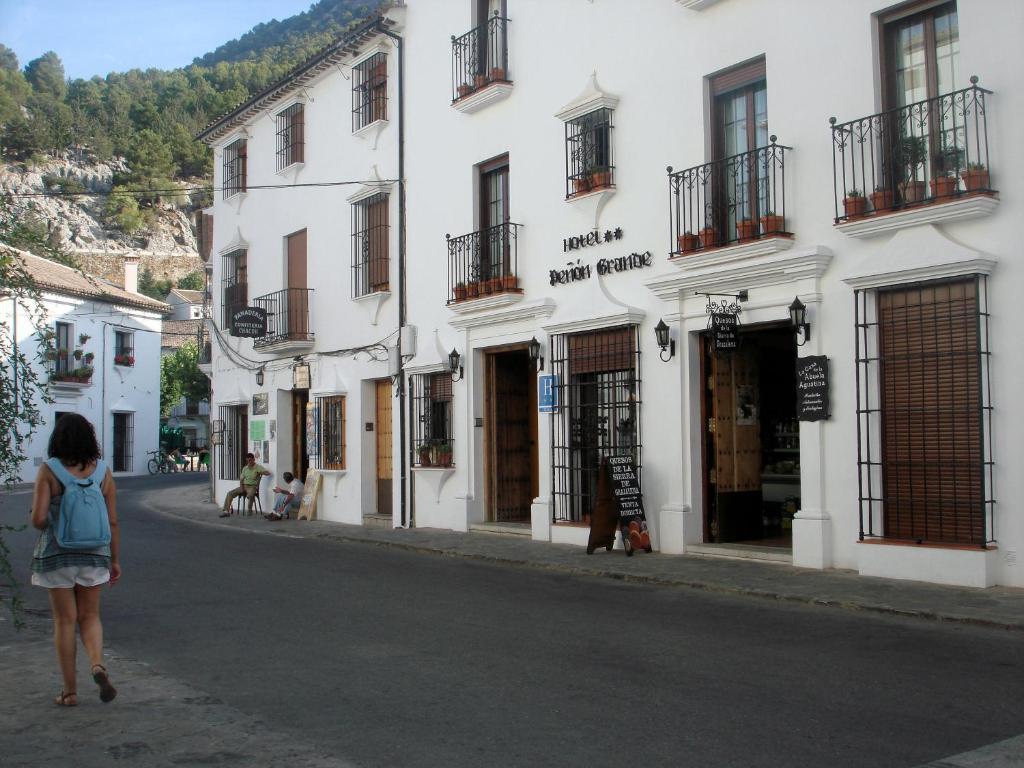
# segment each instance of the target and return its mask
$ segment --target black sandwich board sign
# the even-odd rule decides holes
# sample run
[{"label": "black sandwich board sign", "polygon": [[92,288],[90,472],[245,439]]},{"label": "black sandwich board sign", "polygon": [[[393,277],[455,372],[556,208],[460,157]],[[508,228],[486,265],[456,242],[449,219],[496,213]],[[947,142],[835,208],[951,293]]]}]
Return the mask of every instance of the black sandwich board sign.
[{"label": "black sandwich board sign", "polygon": [[261,307],[247,306],[234,311],[231,316],[231,335],[238,337],[251,338],[261,338],[267,334],[267,310]]},{"label": "black sandwich board sign", "polygon": [[625,553],[631,557],[635,548],[651,552],[652,548],[635,466],[631,456],[613,456],[602,459],[598,480],[597,502],[591,516],[591,526],[587,552],[591,555],[596,548],[603,546],[610,551],[613,547],[617,528],[621,530]]},{"label": "black sandwich board sign", "polygon": [[715,351],[732,351],[738,348],[738,314],[716,312],[711,315]]},{"label": "black sandwich board sign", "polygon": [[829,399],[828,356],[808,356],[796,358],[797,418],[802,421],[815,421],[830,418]]}]

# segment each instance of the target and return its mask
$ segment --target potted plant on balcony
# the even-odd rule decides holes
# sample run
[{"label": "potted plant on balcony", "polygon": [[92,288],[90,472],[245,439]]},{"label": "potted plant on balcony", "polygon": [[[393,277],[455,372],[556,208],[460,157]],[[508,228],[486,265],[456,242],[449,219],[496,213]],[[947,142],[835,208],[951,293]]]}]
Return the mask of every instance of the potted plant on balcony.
[{"label": "potted plant on balcony", "polygon": [[503,277],[503,282],[504,290],[509,291],[515,291],[518,287],[518,278],[512,274],[505,274]]},{"label": "potted plant on balcony", "polygon": [[432,446],[428,443],[422,443],[417,450],[420,467],[428,467],[432,466]]},{"label": "potted plant on balcony", "polygon": [[847,191],[843,200],[844,214],[847,219],[862,217],[865,213],[867,200],[859,189],[854,188]]},{"label": "potted plant on balcony", "polygon": [[762,235],[781,233],[785,231],[785,226],[784,217],[776,214],[773,210],[769,210],[760,218],[761,232]]},{"label": "potted plant on balcony", "polygon": [[454,287],[454,297],[456,302],[464,301],[467,297],[467,287],[464,281],[458,281]]},{"label": "potted plant on balcony", "polygon": [[945,147],[941,152],[937,153],[934,159],[934,170],[935,174],[931,180],[931,194],[933,198],[950,197],[957,192],[959,180],[958,176],[959,170],[963,167],[964,151],[954,145]]},{"label": "potted plant on balcony", "polygon": [[681,253],[685,253],[697,250],[700,242],[698,236],[688,231],[677,236],[677,241],[678,251]]},{"label": "potted plant on balcony", "polygon": [[436,466],[443,467],[450,467],[452,463],[452,447],[450,443],[444,442],[438,444],[435,448],[434,457]]},{"label": "potted plant on balcony", "polygon": [[477,89],[481,88],[487,85],[488,79],[487,74],[483,72],[479,72],[474,75],[474,87]]},{"label": "potted plant on balcony", "polygon": [[718,243],[717,232],[713,226],[707,223],[698,233],[698,237],[701,248],[708,248],[715,247]]},{"label": "potted plant on balcony", "polygon": [[457,88],[458,98],[462,98],[470,94],[473,90],[473,86],[466,82],[458,84]]},{"label": "potted plant on balcony", "polygon": [[506,73],[504,68],[500,67],[491,67],[489,74],[489,78],[491,82],[498,81],[504,81],[506,78]]},{"label": "potted plant on balcony", "polygon": [[880,185],[875,187],[874,191],[870,195],[873,209],[877,212],[891,210],[895,204],[895,194],[893,189]]},{"label": "potted plant on balcony", "polygon": [[606,188],[610,186],[611,173],[609,169],[603,169],[601,170],[593,170],[590,174],[590,189],[595,190]]},{"label": "potted plant on balcony", "polygon": [[894,157],[901,180],[899,185],[902,199],[904,203],[912,203],[922,201],[925,196],[925,183],[923,178],[919,179],[920,172],[927,158],[927,146],[926,137],[920,136],[905,135],[898,139],[894,148]]},{"label": "potted plant on balcony", "polygon": [[82,349],[78,348],[73,351],[73,357],[76,361],[80,361],[83,357],[84,353]]},{"label": "potted plant on balcony", "polygon": [[480,282],[476,280],[473,280],[466,284],[466,293],[467,299],[476,299],[480,294]]},{"label": "potted plant on balcony", "polygon": [[736,222],[737,237],[741,242],[754,239],[757,235],[757,221],[749,219],[741,219]]},{"label": "potted plant on balcony", "polygon": [[90,334],[82,333],[79,336],[79,341],[80,345],[84,346],[91,338]]},{"label": "potted plant on balcony", "polygon": [[990,185],[990,179],[989,172],[984,163],[974,162],[970,162],[965,169],[961,173],[966,191],[973,192],[988,190]]},{"label": "potted plant on balcony", "polygon": [[88,351],[83,357],[83,362],[88,366],[92,366],[94,358],[94,353]]},{"label": "potted plant on balcony", "polygon": [[590,191],[591,180],[589,174],[585,173],[572,179],[573,191],[573,195],[579,195]]}]

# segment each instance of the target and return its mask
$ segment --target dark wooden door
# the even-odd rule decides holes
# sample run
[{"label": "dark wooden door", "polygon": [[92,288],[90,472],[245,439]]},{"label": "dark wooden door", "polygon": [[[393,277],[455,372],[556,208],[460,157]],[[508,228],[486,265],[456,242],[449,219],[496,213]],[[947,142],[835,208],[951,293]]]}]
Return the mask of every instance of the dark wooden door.
[{"label": "dark wooden door", "polygon": [[308,390],[293,390],[292,397],[292,419],[293,441],[292,471],[304,484],[309,465],[306,420],[306,412],[309,399]]},{"label": "dark wooden door", "polygon": [[392,446],[392,386],[389,379],[377,381],[375,386],[376,402],[375,406],[377,502],[377,514],[391,516],[393,512],[393,498],[392,487],[393,483]]},{"label": "dark wooden door", "polygon": [[536,466],[536,404],[530,360],[526,350],[518,350],[488,355],[487,444],[486,478],[488,519],[494,522],[529,522],[531,505],[537,491]]}]

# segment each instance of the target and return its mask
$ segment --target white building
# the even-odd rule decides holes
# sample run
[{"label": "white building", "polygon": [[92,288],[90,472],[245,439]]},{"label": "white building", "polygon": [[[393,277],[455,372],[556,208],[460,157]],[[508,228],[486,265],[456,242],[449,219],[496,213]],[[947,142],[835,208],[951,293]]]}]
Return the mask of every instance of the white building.
[{"label": "white building", "polygon": [[204,291],[173,288],[164,301],[171,307],[171,313],[168,320],[197,320],[203,318],[205,295]]},{"label": "white building", "polygon": [[[102,452],[115,475],[145,474],[148,452],[157,448],[159,424],[159,371],[161,318],[169,311],[166,304],[137,293],[138,257],[126,257],[124,288],[71,268],[25,253],[20,254],[26,269],[39,288],[46,317],[55,334],[56,358],[48,363],[49,370],[39,372],[48,382],[52,403],[38,403],[45,422],[27,448],[27,460],[19,471],[23,480],[33,480],[37,467],[45,460],[52,424],[65,412],[77,412],[94,424]],[[20,350],[29,361],[38,359],[38,338],[26,312],[9,299],[0,300],[0,315],[15,328],[15,337]]]},{"label": "white building", "polygon": [[[166,302],[171,308],[171,316],[163,321],[161,336],[161,357],[170,355],[187,343],[195,344],[200,353],[200,364],[207,360],[204,356],[208,343],[204,320],[206,314],[206,293],[201,291],[173,288],[167,296]],[[209,446],[209,399],[194,401],[183,397],[171,410],[165,425],[181,430],[185,447],[190,450],[206,450]]]},{"label": "white building", "polygon": [[[1012,430],[1024,417],[1011,393],[1024,368],[1014,331],[1014,291],[1024,285],[1024,269],[1012,251],[1016,177],[1006,171],[1023,161],[1010,129],[1024,106],[1005,52],[1014,49],[1024,7],[999,0],[755,4],[752,0],[652,0],[646,3],[449,2],[412,2],[388,13],[408,45],[404,63],[404,176],[407,186],[408,274],[391,269],[390,286],[408,286],[405,373],[409,449],[394,467],[410,466],[406,503],[393,522],[468,531],[475,526],[526,528],[535,539],[586,545],[603,457],[627,456],[638,465],[654,548],[664,552],[757,556],[805,566],[945,583],[1024,586],[1016,554],[1024,543],[1024,523],[1015,502],[1024,492]],[[286,135],[286,108],[305,109],[305,154],[335,173],[311,174],[312,162],[277,177],[298,182],[358,179],[362,154],[326,106],[345,101],[358,79],[341,66],[243,106],[253,186],[272,179],[272,144]],[[342,243],[344,206],[333,188],[302,188],[272,210],[271,191],[215,205],[220,253],[264,247],[270,256],[249,262],[250,273],[284,275],[285,233],[307,226],[310,242]],[[366,320],[355,322],[337,279],[314,285],[338,291],[329,308],[315,299],[310,328],[317,335],[345,328],[339,348],[365,343]],[[374,475],[363,470],[327,484],[325,507],[369,510]],[[366,389],[382,366],[339,375],[338,391],[361,392],[360,418],[345,430],[372,457]],[[215,384],[216,395],[247,403],[254,386],[227,361]],[[394,125],[380,129],[374,157],[382,179],[396,178]],[[239,139],[243,122],[230,116],[205,133],[224,150]],[[309,273],[338,264],[331,246],[310,252]],[[388,57],[389,118],[396,114],[394,55]],[[551,413],[539,413],[538,384],[557,397]],[[339,368],[309,347],[315,375]],[[398,325],[383,300],[381,339]],[[356,60],[370,51],[366,42],[347,42],[345,51]],[[806,325],[795,331],[790,312],[804,305]],[[278,443],[284,430],[278,394]]]}]

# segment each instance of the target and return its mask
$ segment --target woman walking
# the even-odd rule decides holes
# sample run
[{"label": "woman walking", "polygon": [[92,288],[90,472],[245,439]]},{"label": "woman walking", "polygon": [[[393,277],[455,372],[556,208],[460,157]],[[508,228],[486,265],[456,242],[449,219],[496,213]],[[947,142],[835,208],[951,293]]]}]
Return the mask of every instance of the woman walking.
[{"label": "woman walking", "polygon": [[[110,470],[102,460],[93,425],[78,413],[62,415],[55,425],[48,444],[49,460],[40,467],[35,483],[31,517],[32,525],[41,531],[33,556],[31,583],[48,589],[54,629],[54,641],[64,686],[54,703],[63,706],[77,706],[76,649],[76,625],[89,658],[93,680],[99,687],[101,701],[108,702],[114,699],[116,691],[103,664],[103,637],[100,616],[100,588],[105,583],[115,584],[120,577],[119,550],[115,484]],[[98,485],[104,501],[110,530],[109,544],[86,549],[67,549],[58,543],[56,530],[60,517],[62,497],[67,486],[74,483],[87,488],[89,481]]]}]

